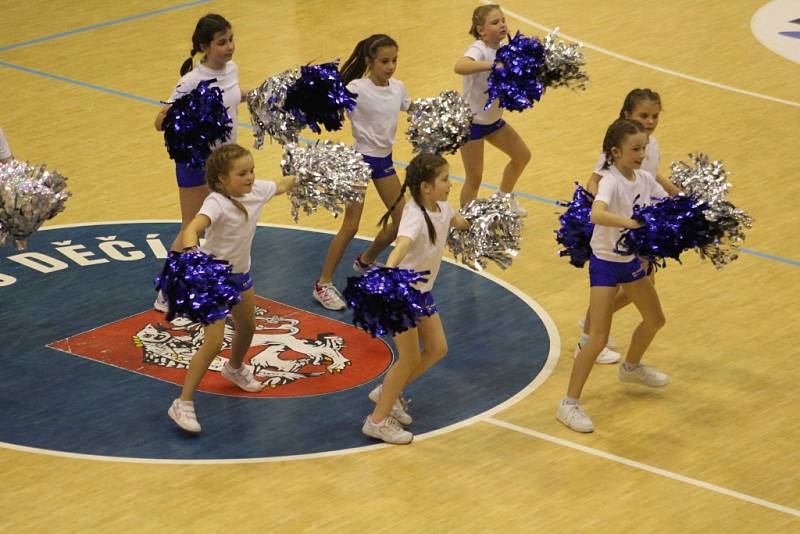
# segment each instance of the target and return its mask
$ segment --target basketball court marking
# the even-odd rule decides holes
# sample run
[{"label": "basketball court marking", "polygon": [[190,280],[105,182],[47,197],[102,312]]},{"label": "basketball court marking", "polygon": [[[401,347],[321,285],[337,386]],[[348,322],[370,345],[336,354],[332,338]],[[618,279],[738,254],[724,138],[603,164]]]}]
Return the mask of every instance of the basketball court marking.
[{"label": "basketball court marking", "polygon": [[483,419],[488,423],[549,442],[583,452],[627,466],[715,492],[724,495],[732,497],[790,515],[800,517],[800,510],[792,508],[726,488],[646,464],[567,440],[536,431],[528,428],[496,419],[492,417],[487,417]]}]

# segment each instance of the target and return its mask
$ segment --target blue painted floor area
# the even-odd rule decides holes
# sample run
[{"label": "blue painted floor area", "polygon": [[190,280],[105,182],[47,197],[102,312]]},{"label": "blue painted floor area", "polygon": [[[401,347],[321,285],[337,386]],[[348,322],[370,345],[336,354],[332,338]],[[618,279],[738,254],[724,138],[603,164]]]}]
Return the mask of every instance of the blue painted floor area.
[{"label": "blue painted floor area", "polygon": [[[49,348],[47,344],[150,309],[153,299],[152,280],[164,264],[147,244],[147,235],[158,234],[164,244],[170,243],[179,225],[172,223],[140,223],[74,227],[41,231],[30,240],[27,253],[39,253],[66,263],[69,267],[44,274],[8,259],[19,253],[7,245],[0,250],[0,282],[16,277],[16,282],[0,287],[0,360],[0,442],[73,453],[159,459],[230,459],[281,456],[340,450],[376,443],[360,434],[362,420],[373,408],[366,394],[382,377],[345,391],[308,397],[255,399],[198,393],[195,406],[204,432],[197,438],[183,434],[165,414],[170,402],[180,393],[177,385]],[[444,262],[433,292],[448,334],[449,356],[405,392],[413,400],[410,411],[415,420],[409,429],[418,435],[453,424],[497,406],[527,386],[541,372],[549,351],[549,340],[543,322],[525,302],[501,286],[466,269]],[[332,235],[297,229],[259,227],[254,241],[252,274],[258,295],[349,323],[351,313],[323,310],[310,295]],[[54,249],[58,246],[85,244],[81,251],[89,261],[108,257],[98,247],[106,235],[129,243],[146,256],[140,259],[79,266]],[[365,241],[355,240],[346,253],[334,281],[341,289],[351,272],[352,259],[366,247]]]}]

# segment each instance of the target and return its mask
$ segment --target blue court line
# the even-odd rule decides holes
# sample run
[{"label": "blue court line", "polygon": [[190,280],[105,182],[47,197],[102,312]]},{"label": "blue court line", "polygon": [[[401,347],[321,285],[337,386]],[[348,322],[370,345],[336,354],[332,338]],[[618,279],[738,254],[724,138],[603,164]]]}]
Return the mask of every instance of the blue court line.
[{"label": "blue court line", "polygon": [[96,29],[120,24],[169,12],[196,6],[209,2],[211,0],[197,0],[195,1],[153,11],[96,24],[91,25],[35,39],[1,47],[0,52],[16,49],[30,45],[80,33]]},{"label": "blue court line", "polygon": [[[80,81],[9,63],[0,60],[0,66],[5,67],[87,88],[153,105],[163,106],[163,101],[151,99]],[[773,255],[746,248],[738,249],[743,253],[795,266],[800,266],[800,261]],[[517,191],[514,194],[521,198],[532,200],[556,206],[561,205],[558,201],[539,196]],[[248,123],[238,122],[239,127],[252,130],[252,126]],[[483,183],[480,187],[487,189],[496,190],[497,186]],[[302,141],[312,145],[316,141],[300,137]],[[451,175],[453,179],[463,183],[465,178]],[[400,162],[394,163],[404,169],[408,165]]]}]

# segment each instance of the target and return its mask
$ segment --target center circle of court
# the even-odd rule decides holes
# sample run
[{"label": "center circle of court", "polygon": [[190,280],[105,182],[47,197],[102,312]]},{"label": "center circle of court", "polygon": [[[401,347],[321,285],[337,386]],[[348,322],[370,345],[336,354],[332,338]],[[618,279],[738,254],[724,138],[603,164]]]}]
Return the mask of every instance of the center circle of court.
[{"label": "center circle of court", "polygon": [[[380,383],[394,356],[390,339],[372,339],[351,325],[352,313],[324,310],[311,296],[331,235],[300,228],[259,226],[253,242],[251,270],[263,329],[293,327],[290,341],[278,343],[271,338],[258,350],[279,358],[283,349],[307,355],[309,365],[294,370],[265,365],[264,377],[273,381],[266,395],[246,395],[214,383],[212,370],[194,399],[203,434],[191,437],[178,430],[165,412],[178,394],[185,370],[173,368],[177,349],[149,350],[146,340],[168,335],[154,325],[149,334],[130,321],[152,315],[153,279],[161,270],[164,252],[179,228],[178,223],[138,222],[68,226],[42,230],[31,239],[25,252],[6,247],[0,253],[1,347],[13,356],[0,370],[0,385],[5,407],[0,416],[0,444],[60,453],[148,460],[229,460],[283,457],[344,451],[377,443],[359,432],[364,417],[373,409],[367,393]],[[405,390],[415,422],[409,428],[418,436],[445,429],[498,407],[526,390],[542,372],[555,342],[552,322],[525,297],[498,282],[450,262],[443,263],[433,291],[450,347],[447,357]],[[349,263],[367,244],[357,238],[348,249],[333,281],[342,289],[351,273]],[[184,329],[170,334],[176,343],[190,337]]]}]

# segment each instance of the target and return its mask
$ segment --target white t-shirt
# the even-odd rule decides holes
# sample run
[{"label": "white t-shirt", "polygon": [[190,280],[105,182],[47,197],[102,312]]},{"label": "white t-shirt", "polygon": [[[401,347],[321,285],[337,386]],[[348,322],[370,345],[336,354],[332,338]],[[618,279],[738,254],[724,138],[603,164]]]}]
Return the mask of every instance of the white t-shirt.
[{"label": "white t-shirt", "polygon": [[407,253],[398,266],[403,269],[412,269],[416,271],[430,271],[430,275],[426,275],[428,283],[419,283],[414,287],[424,292],[430,291],[438,273],[446,242],[451,220],[455,213],[452,207],[446,202],[437,202],[439,209],[438,213],[427,211],[435,229],[436,235],[436,244],[431,244],[426,223],[422,210],[412,198],[404,206],[398,231],[398,236],[405,236],[411,239],[411,244]]},{"label": "white t-shirt", "polygon": [[[495,99],[488,110],[483,110],[489,98],[487,94],[489,71],[484,71],[464,76],[463,85],[463,96],[470,106],[471,110],[475,115],[472,123],[483,125],[491,124],[500,119],[503,113],[503,109],[499,107],[499,100]],[[477,40],[468,47],[463,55],[478,61],[485,61],[494,62],[497,50],[488,46],[481,40]]]},{"label": "white t-shirt", "polygon": [[180,79],[167,102],[173,102],[178,98],[196,88],[200,81],[212,79],[217,79],[211,86],[218,87],[223,91],[223,101],[232,120],[232,129],[225,143],[221,142],[215,144],[214,148],[226,143],[235,143],[237,139],[238,106],[241,101],[241,90],[239,86],[238,67],[233,61],[228,61],[223,70],[213,70],[208,68],[200,62],[189,72]]},{"label": "white t-shirt", "polygon": [[408,111],[411,101],[404,85],[401,81],[390,78],[388,86],[377,86],[368,78],[360,78],[352,81],[347,85],[347,89],[357,94],[356,107],[349,113],[354,140],[354,149],[359,153],[374,157],[383,157],[389,155],[396,140],[395,136],[397,128],[399,111]]},{"label": "white t-shirt", "polygon": [[243,213],[224,195],[212,191],[206,199],[198,213],[206,215],[211,221],[210,227],[206,229],[205,242],[201,247],[202,251],[218,259],[228,261],[233,267],[233,273],[249,273],[251,262],[250,254],[252,242],[262,207],[268,201],[276,194],[277,184],[272,181],[256,180],[253,184],[251,192],[241,197],[233,197],[243,204],[248,214],[246,221]]},{"label": "white t-shirt", "polygon": [[[604,201],[608,206],[608,211],[619,216],[631,218],[634,204],[643,206],[652,204],[669,195],[650,173],[638,169],[634,171],[635,180],[631,181],[625,178],[613,164],[609,169],[597,171],[601,178],[595,200]],[[593,254],[603,260],[617,262],[628,262],[634,259],[634,255],[621,255],[613,251],[624,228],[605,226],[595,224],[590,244]]]},{"label": "white t-shirt", "polygon": [[[655,137],[651,135],[648,140],[645,151],[645,158],[641,165],[641,169],[656,177],[658,173],[658,169],[660,165],[660,151],[658,143]],[[595,173],[599,174],[605,161],[605,154],[601,154],[595,168]]]},{"label": "white t-shirt", "polygon": [[1,128],[0,129],[0,160],[9,159],[12,155],[12,153],[5,137]]}]

